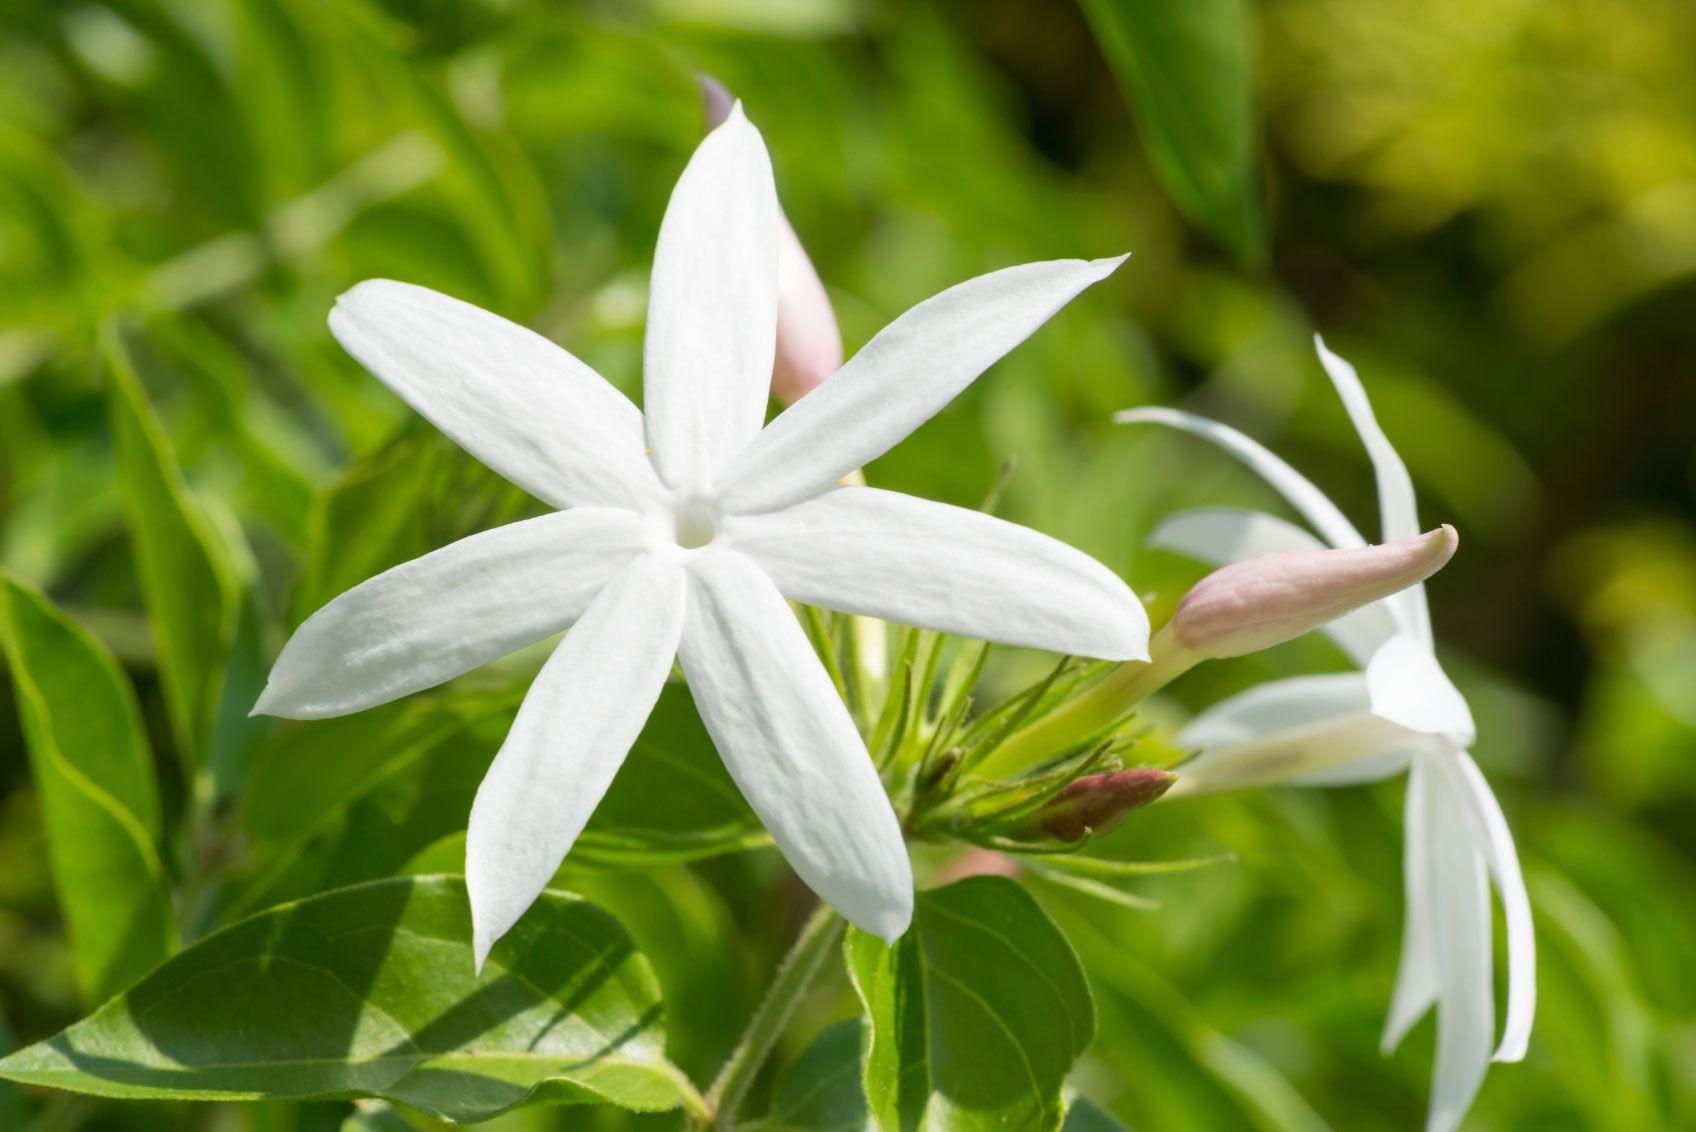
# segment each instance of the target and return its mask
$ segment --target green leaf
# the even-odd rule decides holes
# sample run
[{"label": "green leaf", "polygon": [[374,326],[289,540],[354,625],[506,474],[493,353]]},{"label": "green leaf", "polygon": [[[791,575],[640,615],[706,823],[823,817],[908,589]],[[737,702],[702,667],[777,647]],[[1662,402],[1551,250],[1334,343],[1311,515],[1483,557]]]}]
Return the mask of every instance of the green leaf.
[{"label": "green leaf", "polygon": [[[24,1128],[24,1114],[23,1103],[20,1091],[10,1082],[0,1082],[0,1128]],[[12,1052],[15,1044],[13,1035],[4,1015],[0,1013],[0,1056]]]},{"label": "green leaf", "polygon": [[667,684],[626,761],[574,847],[570,859],[574,864],[616,867],[642,867],[695,860],[765,844],[768,838],[728,773],[684,686]]},{"label": "green leaf", "polygon": [[875,1132],[877,1126],[870,1113],[861,1082],[861,1053],[865,1024],[860,1017],[833,1024],[822,1032],[783,1075],[770,1116],[752,1126],[751,1132]]},{"label": "green leaf", "polygon": [[394,879],[345,889],[263,913],[205,938],[91,1016],[57,1035],[0,1061],[0,1076],[30,1084],[113,1097],[246,1100],[368,1096],[397,1101],[444,1120],[475,1122],[528,1102],[611,1103],[644,1112],[674,1107],[682,1096],[680,1076],[664,1057],[659,991],[651,969],[616,921],[592,904],[564,893],[547,891],[495,949],[481,977],[474,972],[467,893],[459,877]]},{"label": "green leaf", "polygon": [[1257,192],[1252,11],[1246,0],[1082,0],[1083,8],[1128,100],[1157,176],[1182,211],[1241,257],[1258,258],[1264,244]]},{"label": "green leaf", "polygon": [[[229,910],[232,916],[341,885],[393,875],[428,847],[432,866],[457,871],[463,863],[463,846],[442,841],[464,830],[475,792],[511,726],[519,696],[510,693],[421,702],[292,728],[264,753],[255,768],[246,816],[256,842],[253,869]],[[717,855],[764,843],[766,837],[729,777],[682,686],[667,685],[619,773],[571,853],[576,866],[644,867]]]},{"label": "green leaf", "polygon": [[[255,658],[259,648],[257,607],[245,591],[227,542],[189,491],[169,440],[152,407],[117,330],[109,324],[103,335],[103,350],[110,382],[110,408],[117,471],[141,586],[156,642],[161,679],[177,745],[191,770],[218,796],[228,795],[239,785],[245,762],[268,721],[247,717],[262,682]],[[240,645],[239,679],[230,679],[232,658]]]},{"label": "green leaf", "polygon": [[347,1116],[337,1132],[414,1132],[414,1126],[384,1101],[361,1101],[354,1111]]},{"label": "green leaf", "polygon": [[306,557],[291,603],[291,619],[298,623],[339,594],[381,572],[426,552],[424,524],[420,503],[429,462],[426,444],[418,437],[410,437],[392,442],[345,472],[319,496],[310,516]]},{"label": "green leaf", "polygon": [[864,1091],[884,1132],[921,1128],[1056,1130],[1065,1112],[1061,1092],[1067,1073],[1095,1036],[1095,1012],[1084,974],[1069,943],[1034,900],[1012,881],[1001,877],[977,877],[919,894],[911,929],[892,947],[861,931],[850,931],[845,947],[849,975],[872,1024],[864,1062]]},{"label": "green leaf", "polygon": [[[248,819],[256,835],[264,829],[298,830],[281,840],[256,842],[248,874],[237,878],[222,918],[227,921],[277,903],[352,884],[392,876],[419,850],[446,835],[464,829],[476,788],[510,726],[515,704],[512,697],[483,698],[457,705],[424,704],[421,710],[374,718],[377,727],[363,727],[362,716],[300,727],[276,753],[256,766]],[[289,803],[296,794],[328,804],[316,814]],[[461,871],[464,855],[442,871]],[[319,775],[326,785],[312,784]]]},{"label": "green leaf", "polygon": [[1067,1112],[1063,1127],[1063,1132],[1126,1132],[1124,1125],[1104,1109],[1087,1098],[1080,1097],[1073,1100]]},{"label": "green leaf", "polygon": [[0,640],[10,669],[47,835],[48,849],[80,987],[89,1002],[100,1002],[136,979],[171,952],[175,933],[165,875],[156,847],[161,815],[151,759],[135,695],[107,650],[38,593],[0,575]]}]

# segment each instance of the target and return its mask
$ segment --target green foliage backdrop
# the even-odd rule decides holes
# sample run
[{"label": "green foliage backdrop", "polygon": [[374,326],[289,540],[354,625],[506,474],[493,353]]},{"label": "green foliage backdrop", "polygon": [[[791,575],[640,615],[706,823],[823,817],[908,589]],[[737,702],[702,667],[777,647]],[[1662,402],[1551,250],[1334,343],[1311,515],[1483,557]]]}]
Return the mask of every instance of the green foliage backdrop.
[{"label": "green foliage backdrop", "polygon": [[[1538,1028],[1526,1063],[1492,1071],[1468,1127],[1635,1130],[1696,1125],[1696,317],[1696,11],[1676,0],[1409,0],[934,2],[699,0],[548,4],[509,0],[3,0],[0,24],[0,632],[11,677],[0,696],[0,1043],[29,1044],[82,1017],[183,943],[228,949],[275,919],[282,949],[327,889],[369,883],[365,916],[446,933],[464,912],[453,888],[470,797],[541,654],[524,652],[435,694],[338,721],[287,727],[245,716],[284,632],[330,596],[390,565],[537,507],[428,430],[333,344],[324,322],[335,296],[359,279],[387,275],[447,291],[541,330],[635,393],[648,259],[667,192],[701,130],[698,69],[733,88],[768,138],[785,207],[829,287],[850,350],[908,305],[972,274],[1026,260],[1135,253],[1113,281],[1077,303],[867,475],[881,485],[975,505],[1012,459],[1003,511],[1097,554],[1162,610],[1197,575],[1193,565],[1139,548],[1152,523],[1182,505],[1274,502],[1231,463],[1181,439],[1112,428],[1112,410],[1177,402],[1240,425],[1282,450],[1357,516],[1373,508],[1369,471],[1307,345],[1315,327],[1358,364],[1435,521],[1460,528],[1461,554],[1431,587],[1438,636],[1481,721],[1477,757],[1501,795],[1525,859],[1541,954]],[[1095,1002],[1062,984],[1031,1031],[1050,1045],[1098,1032],[1072,1083],[1133,1129],[1398,1129],[1422,1119],[1431,1024],[1387,1060],[1376,1049],[1400,936],[1400,783],[1330,792],[1282,792],[1153,806],[1099,846],[1128,860],[1232,852],[1234,864],[1140,881],[1154,912],[1031,879],[1089,973]],[[722,1060],[805,912],[688,711],[663,706],[561,880],[618,918],[550,896],[515,949],[585,917],[626,960],[573,1018],[629,1024],[625,1069],[575,1060],[574,1033],[502,1032],[499,1042],[553,1042],[557,1096],[625,1090],[648,1108],[671,1097],[645,1009],[664,991],[669,1061],[700,1081]],[[1019,894],[988,878],[928,899],[912,947],[829,975],[769,1080],[773,1127],[825,1127],[859,1034],[851,1018],[887,963]],[[297,1130],[429,1126],[422,1116],[329,1101],[249,1106],[81,1100],[0,1083],[0,1128]],[[1164,720],[1277,672],[1339,663],[1321,642],[1304,641],[1186,678],[1163,705]],[[94,1018],[113,1050],[193,1041],[127,1013],[183,974],[169,966]],[[443,1116],[487,1115],[513,1103],[516,1085],[456,1112],[434,1094],[428,1044],[381,1088]],[[501,1129],[675,1127],[681,1118],[542,1107],[497,1117]],[[871,1034],[891,1112],[950,1067],[908,1080],[913,1034]],[[513,1009],[537,1026],[571,974],[557,955],[512,961],[560,980]],[[1044,658],[1009,654],[991,663],[1001,685],[1041,674]],[[443,960],[442,996],[472,995],[458,954]],[[382,994],[380,958],[342,952],[369,989]],[[1051,963],[1056,939],[1017,941]],[[395,1035],[358,1033],[379,1058]],[[674,806],[660,846],[652,806]],[[238,917],[301,900],[222,935]]]}]

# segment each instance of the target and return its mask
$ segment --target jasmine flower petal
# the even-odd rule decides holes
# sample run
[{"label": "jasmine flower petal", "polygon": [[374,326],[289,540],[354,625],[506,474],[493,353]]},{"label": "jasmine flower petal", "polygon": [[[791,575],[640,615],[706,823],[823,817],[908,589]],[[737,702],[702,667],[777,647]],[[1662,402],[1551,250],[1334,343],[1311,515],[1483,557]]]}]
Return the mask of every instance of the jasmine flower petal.
[{"label": "jasmine flower petal", "polygon": [[315,719],[349,714],[429,688],[561,630],[577,618],[606,583],[645,546],[648,528],[637,514],[619,509],[587,507],[542,516],[476,534],[389,570],[345,592],[314,613],[292,635],[276,663],[254,712],[290,718]]},{"label": "jasmine flower petal", "polygon": [[1259,685],[1222,702],[1195,717],[1175,738],[1180,746],[1200,752],[1180,767],[1172,795],[1195,795],[1278,784],[1337,785],[1391,776],[1407,768],[1409,755],[1428,740],[1371,714],[1363,678],[1357,673],[1292,678]]},{"label": "jasmine flower petal", "polygon": [[1405,903],[1402,951],[1380,1047],[1387,1056],[1437,1000],[1439,989],[1432,890],[1433,884],[1431,845],[1433,822],[1428,781],[1431,771],[1422,761],[1414,761],[1410,767],[1404,806],[1404,871]]},{"label": "jasmine flower petal", "polygon": [[386,280],[369,280],[341,295],[328,321],[333,334],[355,359],[464,450],[523,490],[556,507],[590,504],[637,507],[658,495],[659,483],[644,452],[641,414],[627,398],[577,358],[544,337],[499,316],[423,287]]},{"label": "jasmine flower petal", "polygon": [[1535,938],[1530,903],[1510,830],[1495,797],[1473,759],[1464,751],[1456,752],[1459,773],[1476,806],[1477,818],[1482,824],[1487,862],[1503,905],[1506,927],[1508,989],[1504,1030],[1493,1060],[1510,1062],[1522,1060],[1528,1045],[1535,1009]]},{"label": "jasmine flower petal", "polygon": [[838,486],[811,500],[780,511],[736,518],[727,529],[733,544],[762,567],[784,595],[794,601],[997,642],[1115,660],[1146,659],[1149,634],[1147,616],[1136,597],[1116,574],[1082,552],[1040,533],[979,512],[871,488]]},{"label": "jasmine flower petal", "polygon": [[599,595],[554,651],[525,697],[512,728],[478,790],[469,819],[466,876],[472,911],[475,956],[479,971],[493,944],[511,927],[546,886],[607,789],[656,702],[672,664],[682,626],[685,583],[683,571],[673,558],[646,554],[628,566]]},{"label": "jasmine flower petal", "polygon": [[1470,746],[1477,733],[1468,704],[1441,668],[1431,650],[1414,636],[1402,633],[1385,643],[1373,656],[1365,671],[1374,714],[1411,729],[1445,737],[1460,747]]},{"label": "jasmine flower petal", "polygon": [[1449,1132],[1458,1127],[1483,1081],[1494,1040],[1494,994],[1492,982],[1492,927],[1487,870],[1478,831],[1469,820],[1470,809],[1453,759],[1433,759],[1428,807],[1432,929],[1438,984],[1437,1052],[1426,1132]]},{"label": "jasmine flower petal", "polygon": [[[1405,464],[1377,421],[1356,370],[1350,363],[1328,349],[1316,333],[1314,343],[1322,365],[1338,393],[1374,468],[1380,511],[1381,539],[1386,542],[1409,537],[1419,532],[1414,486]],[[1401,610],[1403,623],[1430,644],[1428,604],[1423,584],[1407,589],[1387,600],[1390,605]]]},{"label": "jasmine flower petal", "polygon": [[1155,423],[1189,432],[1213,443],[1246,465],[1289,502],[1319,533],[1331,546],[1340,548],[1364,546],[1367,542],[1336,506],[1310,481],[1259,443],[1236,429],[1184,411],[1157,407],[1149,407],[1116,413],[1113,420],[1122,424]]},{"label": "jasmine flower petal", "polygon": [[730,773],[792,867],[816,893],[859,927],[888,941],[900,936],[910,922],[913,900],[912,875],[900,827],[868,753],[844,705],[786,602],[768,577],[748,557],[715,546],[689,555],[690,593],[680,652],[681,665],[699,712]]},{"label": "jasmine flower petal", "polygon": [[726,120],[700,144],[677,183],[661,225],[653,266],[644,349],[644,403],[648,444],[662,479],[679,492],[707,490],[718,471],[757,434],[763,423],[774,356],[777,314],[779,213],[769,158],[759,132],[750,124],[737,103]]},{"label": "jasmine flower petal", "polygon": [[721,486],[726,507],[745,512],[771,510],[806,499],[888,450],[939,411],[991,365],[1037,329],[1086,287],[1108,276],[1126,257],[1108,259],[1049,261],[1008,268],[963,282],[913,307],[880,332],[832,376],[773,420],[727,469]]}]

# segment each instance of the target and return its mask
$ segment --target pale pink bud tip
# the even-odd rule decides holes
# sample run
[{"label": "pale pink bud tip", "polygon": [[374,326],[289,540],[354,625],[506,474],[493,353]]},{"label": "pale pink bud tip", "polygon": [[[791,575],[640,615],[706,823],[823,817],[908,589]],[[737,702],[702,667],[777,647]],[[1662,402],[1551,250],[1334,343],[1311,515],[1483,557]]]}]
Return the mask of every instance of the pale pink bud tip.
[{"label": "pale pink bud tip", "polygon": [[[785,216],[781,218],[778,255],[778,305],[775,352],[771,386],[774,396],[785,405],[794,403],[838,370],[844,362],[841,335],[828,295],[797,234]],[[735,96],[709,75],[697,74],[697,82],[702,94],[706,130],[711,131],[727,119],[735,106]]]},{"label": "pale pink bud tip", "polygon": [[1446,525],[1424,534],[1376,546],[1275,553],[1254,557],[1218,570],[1201,580],[1180,602],[1172,618],[1172,631],[1181,645],[1202,657],[1219,658],[1245,655],[1292,639],[1348,613],[1426,580],[1449,561],[1458,546],[1458,534]]},{"label": "pale pink bud tip", "polygon": [[1177,781],[1177,774],[1158,768],[1142,767],[1081,777],[1068,784],[1037,813],[1042,833],[1059,840],[1071,842],[1108,832],[1117,827],[1128,814],[1157,800]]},{"label": "pale pink bud tip", "polygon": [[697,72],[696,81],[702,95],[705,129],[708,133],[727,120],[735,104],[735,98],[723,85],[710,75]]}]

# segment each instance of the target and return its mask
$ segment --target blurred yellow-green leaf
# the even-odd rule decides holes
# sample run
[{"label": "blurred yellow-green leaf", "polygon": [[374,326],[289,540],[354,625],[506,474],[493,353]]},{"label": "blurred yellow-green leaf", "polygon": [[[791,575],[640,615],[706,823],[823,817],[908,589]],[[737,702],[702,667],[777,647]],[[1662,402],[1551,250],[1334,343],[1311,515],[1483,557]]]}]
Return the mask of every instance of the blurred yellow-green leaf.
[{"label": "blurred yellow-green leaf", "polygon": [[136,979],[168,954],[175,941],[174,918],[159,849],[161,818],[152,757],[133,692],[108,651],[37,592],[6,576],[0,576],[0,639],[10,671],[40,803],[57,894],[67,922],[78,978],[86,1001],[98,1004]]}]

